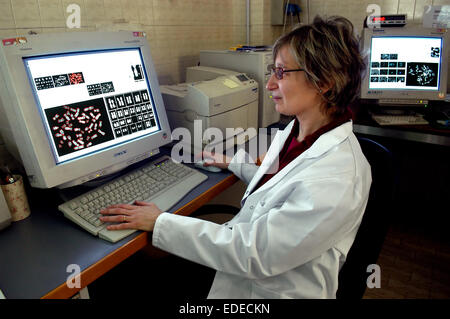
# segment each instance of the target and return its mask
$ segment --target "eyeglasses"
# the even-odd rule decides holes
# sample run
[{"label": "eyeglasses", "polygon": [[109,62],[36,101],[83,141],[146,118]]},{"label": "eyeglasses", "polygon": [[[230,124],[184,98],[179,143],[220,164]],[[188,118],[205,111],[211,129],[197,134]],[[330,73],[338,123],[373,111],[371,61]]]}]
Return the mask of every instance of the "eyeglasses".
[{"label": "eyeglasses", "polygon": [[306,70],[301,68],[297,69],[286,70],[281,67],[275,67],[274,63],[270,65],[268,65],[267,70],[272,73],[270,74],[275,74],[275,75],[278,80],[282,80],[283,78],[284,73],[291,72],[301,71],[305,71],[306,73]]}]

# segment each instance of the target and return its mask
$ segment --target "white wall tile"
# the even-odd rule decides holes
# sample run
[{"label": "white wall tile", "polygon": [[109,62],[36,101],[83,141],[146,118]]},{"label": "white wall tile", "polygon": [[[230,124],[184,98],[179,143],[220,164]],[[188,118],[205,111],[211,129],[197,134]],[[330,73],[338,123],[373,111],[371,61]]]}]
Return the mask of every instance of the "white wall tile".
[{"label": "white wall tile", "polygon": [[87,26],[92,26],[103,25],[107,23],[106,15],[105,10],[105,2],[102,0],[89,0],[85,1],[85,10],[82,10],[82,16],[86,17]]},{"label": "white wall tile", "polygon": [[121,0],[122,13],[124,20],[125,18],[126,23],[129,23],[134,24],[139,23],[139,7],[136,2],[135,0]]},{"label": "white wall tile", "polygon": [[106,18],[107,23],[113,23],[119,21],[121,21],[121,19],[124,19],[122,5],[122,1],[120,0],[104,0],[105,20]]},{"label": "white wall tile", "polygon": [[0,29],[6,29],[15,28],[15,24],[13,12],[11,5],[11,1],[9,0],[0,0],[0,6],[2,13],[1,11],[0,18]]},{"label": "white wall tile", "polygon": [[432,3],[432,5],[436,5],[434,6],[441,5],[450,5],[450,0],[433,0]]},{"label": "white wall tile", "polygon": [[415,0],[399,0],[398,14],[407,14],[407,18],[408,22],[413,20],[414,16]]},{"label": "white wall tile", "polygon": [[[0,39],[3,39],[11,37],[16,37],[17,35],[15,27],[14,29],[0,29]],[[0,139],[1,141],[1,136]]]},{"label": "white wall tile", "polygon": [[38,4],[40,13],[42,27],[64,27],[65,25],[64,12],[61,0],[38,0]]},{"label": "white wall tile", "polygon": [[246,1],[244,0],[232,0],[232,7],[233,25],[246,25]]},{"label": "white wall tile", "polygon": [[12,0],[11,5],[12,3],[12,8],[14,16],[16,28],[34,28],[32,27],[41,28],[41,23],[40,14],[37,0]]}]

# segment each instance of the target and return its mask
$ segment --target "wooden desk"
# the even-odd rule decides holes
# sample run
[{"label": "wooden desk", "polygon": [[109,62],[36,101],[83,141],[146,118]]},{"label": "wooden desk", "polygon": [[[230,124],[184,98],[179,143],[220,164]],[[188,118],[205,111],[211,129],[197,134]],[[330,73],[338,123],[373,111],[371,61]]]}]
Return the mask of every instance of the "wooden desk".
[{"label": "wooden desk", "polygon": [[[24,220],[14,223],[0,233],[0,287],[7,298],[69,298],[127,258],[151,243],[151,236],[144,232],[139,231],[116,243],[110,243],[92,235],[64,217],[62,213],[57,210],[58,201],[55,190],[36,190],[29,196],[32,209],[31,215]],[[177,214],[188,215],[230,186],[239,179],[226,170],[220,173],[211,173],[203,171],[209,177],[169,211]],[[78,264],[81,269],[81,288],[69,288],[65,283],[71,273],[66,270],[69,264]]]}]

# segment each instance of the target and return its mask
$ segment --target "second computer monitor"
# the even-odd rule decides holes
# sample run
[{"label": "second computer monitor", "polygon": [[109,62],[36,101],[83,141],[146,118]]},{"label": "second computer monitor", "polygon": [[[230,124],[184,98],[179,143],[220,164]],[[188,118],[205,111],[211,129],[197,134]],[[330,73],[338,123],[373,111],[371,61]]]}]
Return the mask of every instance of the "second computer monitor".
[{"label": "second computer monitor", "polygon": [[417,28],[408,28],[375,29],[364,29],[364,50],[368,57],[368,64],[367,73],[362,83],[361,97],[369,99],[407,101],[419,103],[424,100],[442,100],[446,97],[447,85],[447,68],[448,44],[446,30],[440,30]]}]

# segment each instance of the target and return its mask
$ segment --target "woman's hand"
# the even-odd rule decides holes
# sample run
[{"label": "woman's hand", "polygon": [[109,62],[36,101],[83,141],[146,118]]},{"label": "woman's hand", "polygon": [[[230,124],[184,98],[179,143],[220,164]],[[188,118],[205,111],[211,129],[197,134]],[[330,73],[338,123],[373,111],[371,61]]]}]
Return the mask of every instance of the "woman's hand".
[{"label": "woman's hand", "polygon": [[149,203],[141,201],[136,201],[133,205],[125,204],[121,204],[113,205],[102,210],[99,212],[104,216],[99,218],[102,222],[118,222],[119,224],[110,225],[106,228],[109,230],[132,229],[137,229],[147,231],[153,231],[154,226],[157,218],[163,212],[153,203]]},{"label": "woman's hand", "polygon": [[202,158],[204,158],[204,166],[214,166],[223,169],[227,169],[232,159],[232,158],[229,157],[222,154],[207,152],[209,151],[203,151],[201,154]]}]

